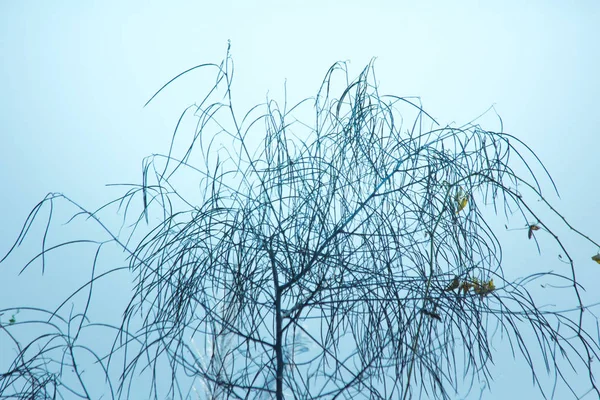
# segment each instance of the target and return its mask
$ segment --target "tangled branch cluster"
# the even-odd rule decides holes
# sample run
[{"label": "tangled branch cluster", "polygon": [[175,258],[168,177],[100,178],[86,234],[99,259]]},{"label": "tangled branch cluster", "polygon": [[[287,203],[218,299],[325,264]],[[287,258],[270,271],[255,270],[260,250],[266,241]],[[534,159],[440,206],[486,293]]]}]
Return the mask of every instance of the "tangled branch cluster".
[{"label": "tangled branch cluster", "polygon": [[[289,110],[273,101],[252,110],[239,122],[234,112],[231,88],[234,67],[229,57],[220,65],[202,65],[217,69],[217,84],[201,104],[184,111],[182,121],[192,112],[198,123],[192,141],[180,157],[175,154],[177,129],[169,155],[154,155],[145,160],[143,182],[116,201],[133,221],[129,240],[107,228],[108,239],[97,245],[115,244],[125,250],[136,283],[121,326],[112,326],[117,338],[106,355],[90,350],[108,383],[111,397],[129,397],[141,373],[150,374],[149,396],[157,398],[267,398],[332,399],[448,398],[476,382],[489,382],[493,332],[502,331],[536,376],[541,365],[546,365],[570,388],[562,373],[565,366],[587,370],[591,389],[600,395],[592,375],[592,359],[598,355],[598,346],[583,328],[583,309],[573,263],[560,240],[556,242],[570,262],[572,274],[562,276],[581,308],[577,318],[558,312],[540,312],[525,285],[505,280],[500,243],[481,211],[491,206],[508,216],[519,215],[527,222],[538,217],[525,199],[544,197],[529,162],[541,164],[528,147],[507,133],[486,131],[474,123],[461,127],[441,126],[423,110],[416,99],[380,95],[372,64],[350,83],[345,63],[337,63],[329,70],[315,98],[303,101]],[[18,356],[0,379],[0,398],[51,398],[64,389],[89,397],[87,376],[77,370],[78,335],[97,326],[86,321],[85,314],[63,319],[54,311],[43,323],[59,332],[50,338],[42,335],[25,347],[10,332],[11,326],[3,325],[0,332],[19,348]],[[22,241],[42,206],[67,197],[55,194],[46,198],[33,212],[17,242]],[[68,364],[77,379],[67,387],[64,377]],[[98,212],[78,211],[104,227]],[[88,302],[102,294],[91,294],[94,277],[80,290],[89,290]],[[529,348],[537,344],[544,360],[535,361]],[[524,338],[525,321],[535,334],[535,341]],[[527,168],[528,176],[515,173],[515,163]],[[71,326],[77,317],[76,329],[64,330],[61,325]],[[257,130],[262,134],[262,141],[252,141]],[[342,80],[345,90],[335,90]],[[57,338],[62,344],[48,345]]]}]

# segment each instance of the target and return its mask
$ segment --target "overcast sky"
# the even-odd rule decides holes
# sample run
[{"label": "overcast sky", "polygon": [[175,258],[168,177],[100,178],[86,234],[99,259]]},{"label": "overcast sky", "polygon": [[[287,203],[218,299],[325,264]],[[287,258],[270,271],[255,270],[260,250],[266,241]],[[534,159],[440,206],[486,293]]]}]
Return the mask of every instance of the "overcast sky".
[{"label": "overcast sky", "polygon": [[[504,122],[504,130],[526,142],[540,157],[556,181],[561,197],[550,196],[550,200],[581,231],[598,239],[600,163],[597,153],[600,146],[600,73],[600,2],[594,1],[447,1],[174,1],[170,2],[144,1],[0,1],[0,177],[3,194],[0,198],[0,252],[6,252],[31,208],[48,192],[63,192],[90,209],[120,194],[103,186],[108,183],[140,183],[143,156],[166,151],[181,110],[204,96],[200,89],[210,74],[194,73],[172,85],[146,108],[142,106],[162,85],[177,74],[197,64],[222,61],[230,39],[236,71],[234,87],[239,114],[268,97],[282,100],[285,81],[290,103],[315,95],[326,70],[336,61],[350,61],[350,74],[355,77],[374,56],[380,91],[400,96],[420,96],[426,111],[443,124],[469,122],[493,105]],[[537,398],[529,375],[513,368],[511,359],[498,358],[493,392],[483,398]],[[586,283],[598,278],[598,267],[588,259],[599,249],[573,241],[580,279]],[[562,267],[554,253],[539,256],[533,248],[529,254],[508,254],[506,262],[520,269],[519,260],[531,260],[544,270]],[[0,278],[18,269],[0,264]],[[0,294],[0,301],[14,301],[13,291]],[[600,301],[597,291],[586,298],[589,302]]]}]

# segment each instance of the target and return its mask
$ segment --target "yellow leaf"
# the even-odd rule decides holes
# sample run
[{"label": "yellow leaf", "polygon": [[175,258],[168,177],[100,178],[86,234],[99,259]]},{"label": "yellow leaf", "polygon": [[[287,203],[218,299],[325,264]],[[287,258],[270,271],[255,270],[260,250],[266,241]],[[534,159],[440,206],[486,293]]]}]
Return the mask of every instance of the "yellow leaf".
[{"label": "yellow leaf", "polygon": [[459,202],[458,203],[457,213],[461,211],[467,206],[468,202],[468,197],[466,196],[462,198],[461,198]]},{"label": "yellow leaf", "polygon": [[464,191],[462,187],[460,186],[455,195],[454,198],[457,204],[457,213],[464,209],[466,206],[468,202],[468,196]]},{"label": "yellow leaf", "polygon": [[464,197],[464,192],[462,186],[459,186],[459,188],[456,193],[455,196],[455,201],[458,203]]},{"label": "yellow leaf", "polygon": [[492,278],[489,282],[481,281],[481,282],[475,278],[473,278],[473,282],[472,287],[473,285],[474,292],[482,297],[487,296],[487,295],[495,290],[495,286]]},{"label": "yellow leaf", "polygon": [[600,253],[598,254],[594,255],[596,256],[591,257],[591,259],[599,264],[600,264]]}]

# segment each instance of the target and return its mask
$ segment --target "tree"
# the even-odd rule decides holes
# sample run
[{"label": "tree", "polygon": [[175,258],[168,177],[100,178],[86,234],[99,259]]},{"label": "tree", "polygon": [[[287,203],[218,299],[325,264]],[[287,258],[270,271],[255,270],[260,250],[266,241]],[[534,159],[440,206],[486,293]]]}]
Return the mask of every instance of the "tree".
[{"label": "tree", "polygon": [[[67,395],[138,398],[142,387],[149,398],[250,398],[450,398],[476,380],[490,381],[491,341],[497,331],[507,336],[519,359],[528,364],[544,397],[550,393],[537,379],[542,364],[577,396],[565,375],[569,368],[588,371],[590,391],[600,394],[593,377],[592,361],[600,349],[586,328],[587,319],[573,260],[551,225],[541,221],[546,214],[560,217],[569,233],[595,246],[600,246],[569,224],[543,197],[541,179],[555,186],[541,162],[525,144],[508,133],[488,131],[473,122],[460,127],[441,126],[423,110],[417,99],[383,95],[378,91],[372,63],[352,82],[344,63],[336,63],[328,71],[316,96],[289,108],[274,101],[252,108],[240,121],[234,110],[232,96],[233,64],[229,54],[221,64],[199,65],[176,77],[200,68],[216,70],[216,84],[203,101],[183,111],[167,155],[156,154],[144,160],[142,185],[134,185],[121,197],[92,212],[61,194],[50,194],[34,208],[7,257],[16,252],[45,207],[51,207],[40,251],[24,269],[55,251],[84,242],[97,246],[90,279],[55,309],[29,308],[30,320],[12,319],[0,328],[2,347],[16,347],[17,355],[0,378],[1,398],[53,398]],[[519,281],[505,280],[501,243],[493,228],[496,218],[521,219],[530,239],[545,230],[570,268],[566,275],[542,272]],[[92,321],[88,308],[99,299],[93,285],[125,271],[121,266],[98,275],[97,260],[110,245],[125,252],[134,286],[120,325]],[[55,202],[76,207],[70,223],[82,220],[101,229],[102,240],[75,239],[48,246]],[[562,281],[561,294],[576,300],[578,313],[540,310],[527,283],[546,279]],[[178,156],[180,122],[198,119],[191,141]],[[40,333],[24,342],[12,332],[24,323],[35,324]],[[103,214],[122,212],[123,224],[115,229],[104,222]],[[98,334],[115,338],[108,349],[92,347]],[[84,307],[66,315],[62,308],[70,303]],[[257,131],[264,138],[259,142],[251,141]],[[535,346],[542,359],[531,356]],[[541,167],[543,178],[532,172]],[[523,333],[531,329],[533,340]]]}]

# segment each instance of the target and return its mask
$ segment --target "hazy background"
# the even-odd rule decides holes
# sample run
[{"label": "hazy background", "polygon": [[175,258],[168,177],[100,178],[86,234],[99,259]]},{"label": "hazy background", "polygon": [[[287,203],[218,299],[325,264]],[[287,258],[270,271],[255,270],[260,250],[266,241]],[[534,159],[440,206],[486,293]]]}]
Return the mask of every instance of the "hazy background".
[{"label": "hazy background", "polygon": [[[172,85],[145,109],[142,105],[168,80],[193,65],[223,60],[229,39],[236,70],[233,87],[238,114],[269,97],[282,101],[285,81],[290,104],[315,94],[326,71],[336,61],[350,61],[350,74],[354,78],[374,56],[381,92],[403,96],[420,96],[426,111],[443,124],[469,122],[493,105],[504,122],[504,130],[526,142],[542,159],[559,188],[561,199],[548,192],[550,201],[581,231],[598,239],[600,167],[598,159],[600,115],[599,108],[600,3],[595,1],[564,2],[554,1],[451,2],[433,1],[344,1],[173,1],[168,3],[144,1],[0,1],[0,180],[3,184],[0,199],[0,253],[8,251],[30,209],[50,191],[63,192],[90,210],[121,194],[124,190],[103,187],[108,183],[141,183],[141,159],[148,154],[167,151],[174,127],[183,108],[203,98],[203,82],[214,80],[212,72],[194,73]],[[17,279],[12,277],[23,265],[0,264],[0,308],[59,297],[57,286],[67,284],[62,267],[71,271],[89,268],[90,257],[69,262],[67,257],[41,282],[38,268]],[[506,235],[505,268],[520,276],[520,269],[548,270],[566,268],[557,261],[556,252],[539,256],[524,231]],[[506,352],[496,359],[494,391],[482,398],[539,398],[525,369],[516,369]],[[598,249],[567,239],[578,267],[578,278],[593,289],[600,267],[589,260]],[[587,303],[600,301],[597,289],[586,296]],[[0,352],[0,361],[14,355]]]}]

